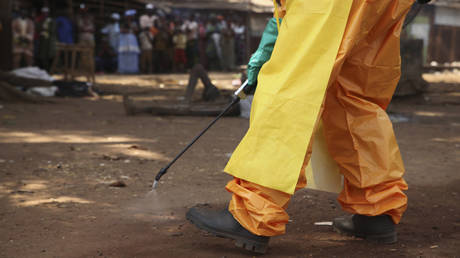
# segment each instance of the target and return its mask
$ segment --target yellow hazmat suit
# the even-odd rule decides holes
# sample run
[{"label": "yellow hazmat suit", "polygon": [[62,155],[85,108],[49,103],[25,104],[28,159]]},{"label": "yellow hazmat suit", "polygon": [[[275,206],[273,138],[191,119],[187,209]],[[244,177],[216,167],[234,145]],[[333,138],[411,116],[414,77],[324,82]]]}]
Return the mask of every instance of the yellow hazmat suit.
[{"label": "yellow hazmat suit", "polygon": [[390,101],[400,76],[399,40],[403,21],[414,0],[324,0],[320,1],[286,0],[286,12],[271,59],[262,67],[258,79],[258,88],[254,99],[249,130],[235,151],[225,170],[236,178],[225,187],[234,194],[228,209],[240,223],[254,234],[269,236],[283,234],[289,217],[284,210],[293,192],[305,185],[304,171],[310,157],[311,136],[319,119],[322,119],[328,150],[344,177],[344,187],[338,199],[345,211],[371,216],[389,214],[397,224],[407,206],[407,197],[402,191],[408,188],[403,178],[404,168],[391,123],[385,111]]}]

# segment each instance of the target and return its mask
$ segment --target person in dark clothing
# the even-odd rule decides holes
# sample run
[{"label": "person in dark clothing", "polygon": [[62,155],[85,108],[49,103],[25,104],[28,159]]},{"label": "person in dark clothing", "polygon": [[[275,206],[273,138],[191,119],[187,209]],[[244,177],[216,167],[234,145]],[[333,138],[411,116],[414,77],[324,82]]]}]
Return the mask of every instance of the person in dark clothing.
[{"label": "person in dark clothing", "polygon": [[[190,73],[188,85],[185,92],[184,102],[171,105],[153,105],[145,107],[136,107],[126,94],[123,98],[124,107],[127,115],[134,115],[140,113],[147,113],[157,115],[184,115],[211,116],[218,115],[228,103],[226,99],[221,103],[214,103],[218,99],[221,94],[217,87],[212,84],[207,72],[201,64],[196,64],[193,68]],[[204,88],[201,99],[205,102],[212,102],[212,105],[201,103],[192,103],[192,97],[199,79],[203,82]],[[230,116],[240,114],[239,105],[226,114]]]},{"label": "person in dark clothing", "polygon": [[56,24],[57,38],[60,43],[73,44],[74,42],[74,25],[70,19],[66,16],[66,15],[62,14],[55,19]]},{"label": "person in dark clothing", "polygon": [[96,65],[96,71],[101,72],[107,72],[111,73],[116,72],[117,68],[117,55],[116,53],[110,45],[110,44],[107,38],[103,38],[101,41],[100,47],[97,48],[95,59]]},{"label": "person in dark clothing", "polygon": [[57,42],[56,33],[56,24],[54,19],[49,16],[49,7],[42,7],[42,13],[43,19],[38,23],[39,41],[38,55],[39,65],[41,69],[49,70],[52,62],[56,54],[56,40]]},{"label": "person in dark clothing", "polygon": [[155,71],[159,73],[163,73],[168,71],[168,67],[170,66],[171,62],[169,58],[168,52],[168,48],[171,44],[172,39],[170,35],[167,30],[164,19],[158,22],[154,22],[157,24],[158,32],[155,36],[154,41],[154,61]]},{"label": "person in dark clothing", "polygon": [[195,64],[190,73],[188,84],[185,95],[185,101],[187,104],[191,104],[193,94],[195,90],[198,80],[199,79],[203,82],[204,88],[202,95],[202,99],[205,101],[211,101],[219,97],[220,93],[216,86],[213,85],[208,75],[208,73],[201,64]]}]

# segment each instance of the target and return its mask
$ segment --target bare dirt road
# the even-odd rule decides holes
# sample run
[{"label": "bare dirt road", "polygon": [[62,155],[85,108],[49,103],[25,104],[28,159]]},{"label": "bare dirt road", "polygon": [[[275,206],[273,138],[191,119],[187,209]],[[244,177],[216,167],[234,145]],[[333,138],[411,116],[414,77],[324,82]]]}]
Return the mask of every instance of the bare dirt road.
[{"label": "bare dirt road", "polygon": [[[200,231],[185,220],[185,210],[198,203],[206,203],[215,207],[224,207],[230,197],[223,188],[230,177],[222,172],[223,167],[248,126],[248,120],[241,118],[224,118],[175,164],[163,178],[157,193],[147,195],[156,172],[181,150],[190,139],[210,121],[211,117],[183,117],[125,116],[119,95],[107,95],[100,99],[57,99],[55,104],[32,105],[0,103],[0,257],[253,257],[250,253],[235,248],[231,241],[212,237]],[[286,235],[270,239],[270,248],[265,257],[460,257],[460,87],[458,83],[442,84],[437,82],[431,85],[424,98],[396,99],[389,110],[403,115],[410,120],[393,124],[407,169],[405,177],[409,184],[409,207],[398,229],[399,243],[391,245],[379,245],[338,235],[328,226],[315,226],[313,222],[328,221],[343,214],[333,194],[309,190],[303,190],[296,194],[288,210],[292,221],[288,226]],[[106,86],[105,91],[112,89],[114,94],[123,86]],[[109,186],[117,180],[126,183],[125,187]],[[124,87],[136,91],[145,89],[137,85]],[[232,78],[217,83],[229,85]]]}]

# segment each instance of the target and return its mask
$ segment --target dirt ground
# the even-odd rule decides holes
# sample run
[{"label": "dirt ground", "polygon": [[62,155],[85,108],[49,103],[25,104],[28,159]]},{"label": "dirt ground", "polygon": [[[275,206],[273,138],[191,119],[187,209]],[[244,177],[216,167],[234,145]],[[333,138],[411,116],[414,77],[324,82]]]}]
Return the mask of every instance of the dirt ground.
[{"label": "dirt ground", "polygon": [[[175,76],[151,77],[98,76],[98,82],[106,84],[100,87],[106,94],[102,98],[56,99],[54,104],[33,105],[0,103],[0,257],[252,257],[253,255],[235,247],[230,240],[215,238],[197,229],[185,220],[185,210],[198,203],[206,203],[215,207],[224,207],[230,196],[223,188],[230,177],[221,172],[229,157],[248,127],[248,120],[236,117],[224,117],[178,161],[163,178],[157,193],[148,194],[155,174],[185,146],[212,118],[208,117],[157,117],[146,115],[128,116],[124,114],[120,93],[140,93],[155,89],[157,95],[162,89],[179,98],[185,86],[186,75]],[[457,79],[445,81],[434,73],[426,76],[432,82],[425,96],[395,99],[389,111],[405,117],[394,123],[395,130],[407,170],[405,178],[409,184],[409,206],[401,223],[398,227],[399,243],[391,245],[379,245],[338,235],[328,226],[316,226],[313,222],[328,221],[343,214],[334,194],[304,189],[297,193],[288,209],[292,221],[288,226],[287,235],[271,238],[269,251],[264,257],[460,257],[460,85]],[[231,83],[238,76],[231,74],[212,74],[219,87],[232,88]],[[117,180],[126,183],[125,187],[109,186]]]}]

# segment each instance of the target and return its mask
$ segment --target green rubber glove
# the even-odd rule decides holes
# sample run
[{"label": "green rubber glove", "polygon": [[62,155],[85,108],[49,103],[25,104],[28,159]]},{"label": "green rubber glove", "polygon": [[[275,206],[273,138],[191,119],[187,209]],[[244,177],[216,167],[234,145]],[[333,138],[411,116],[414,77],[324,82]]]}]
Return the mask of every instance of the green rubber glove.
[{"label": "green rubber glove", "polygon": [[278,35],[278,33],[276,18],[271,18],[268,22],[264,31],[260,42],[257,50],[251,57],[249,61],[247,69],[248,85],[256,87],[255,86],[257,82],[258,73],[265,62],[266,63],[270,58]]}]

